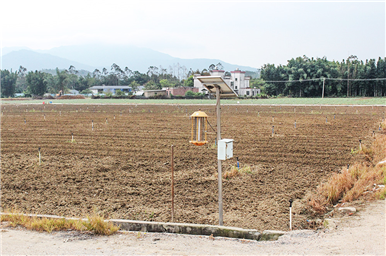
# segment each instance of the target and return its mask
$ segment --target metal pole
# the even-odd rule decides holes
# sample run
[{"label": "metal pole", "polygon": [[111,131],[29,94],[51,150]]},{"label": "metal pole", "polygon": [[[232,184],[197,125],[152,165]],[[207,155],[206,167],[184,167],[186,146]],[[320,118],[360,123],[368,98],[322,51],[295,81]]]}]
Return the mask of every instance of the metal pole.
[{"label": "metal pole", "polygon": [[324,98],[325,82],[325,78],[323,78],[323,85],[322,98]]},{"label": "metal pole", "polygon": [[[222,165],[221,160],[218,160],[218,180],[219,200],[219,225],[222,226],[223,224],[223,210],[222,191]],[[221,114],[220,109],[220,88],[216,86],[216,96],[217,104],[216,102],[217,112],[217,141],[221,141],[221,122],[220,118]]]},{"label": "metal pole", "polygon": [[350,68],[349,70],[350,61],[348,57],[348,72],[347,79],[348,77],[347,82],[347,97],[349,97],[349,78]]},{"label": "metal pole", "polygon": [[171,185],[172,202],[172,210],[171,214],[172,218],[172,222],[174,222],[174,149],[173,151],[174,147],[172,144],[171,149],[171,182],[172,180]]}]

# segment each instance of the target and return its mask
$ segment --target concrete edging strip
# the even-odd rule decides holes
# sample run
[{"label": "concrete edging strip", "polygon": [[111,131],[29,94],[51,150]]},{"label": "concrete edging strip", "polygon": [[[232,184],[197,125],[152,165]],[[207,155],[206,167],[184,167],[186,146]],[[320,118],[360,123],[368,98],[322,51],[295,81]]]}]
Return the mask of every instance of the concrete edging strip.
[{"label": "concrete edging strip", "polygon": [[244,229],[240,228],[223,226],[207,225],[200,224],[178,223],[153,222],[143,221],[124,220],[118,219],[112,219],[110,221],[117,225],[119,225],[122,230],[133,231],[147,232],[170,233],[200,235],[211,236],[209,235],[224,237],[238,238],[255,240],[259,240],[261,235],[257,230],[253,229]]}]

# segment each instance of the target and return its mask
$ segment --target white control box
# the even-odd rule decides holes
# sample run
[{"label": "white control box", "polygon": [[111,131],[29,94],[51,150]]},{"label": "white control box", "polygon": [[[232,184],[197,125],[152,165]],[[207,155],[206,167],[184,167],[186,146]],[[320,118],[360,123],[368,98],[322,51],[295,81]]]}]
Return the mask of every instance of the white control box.
[{"label": "white control box", "polygon": [[218,160],[225,160],[229,159],[233,157],[233,139],[223,139],[218,141]]}]

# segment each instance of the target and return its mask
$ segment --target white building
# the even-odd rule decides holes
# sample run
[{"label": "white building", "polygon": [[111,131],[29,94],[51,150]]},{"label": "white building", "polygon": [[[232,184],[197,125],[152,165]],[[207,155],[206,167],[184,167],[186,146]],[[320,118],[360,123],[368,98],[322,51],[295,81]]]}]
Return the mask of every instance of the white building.
[{"label": "white building", "polygon": [[125,93],[131,92],[132,88],[128,86],[109,86],[103,85],[101,86],[93,86],[89,88],[92,93],[92,94],[105,93],[109,93],[109,92],[115,95],[117,91],[122,91]]},{"label": "white building", "polygon": [[[240,71],[238,68],[234,71],[230,72],[231,76],[227,75],[224,75],[227,73],[223,70],[219,70],[215,69],[211,71],[210,70],[210,75],[213,76],[221,76],[226,83],[231,88],[240,96],[255,96],[260,93],[260,89],[252,88],[251,89],[249,85],[250,79],[252,77],[246,76],[245,75],[246,71]],[[194,77],[194,87],[197,87],[201,93],[204,92],[206,93],[207,91],[205,87],[202,85],[202,83],[196,78],[202,75],[198,74],[195,74]]]}]

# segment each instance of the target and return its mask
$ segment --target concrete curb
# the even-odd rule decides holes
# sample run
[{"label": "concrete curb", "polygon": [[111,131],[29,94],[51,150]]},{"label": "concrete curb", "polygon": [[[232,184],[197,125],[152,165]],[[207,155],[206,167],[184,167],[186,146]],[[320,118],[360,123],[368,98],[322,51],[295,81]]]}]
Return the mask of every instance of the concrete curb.
[{"label": "concrete curb", "polygon": [[170,233],[211,236],[209,235],[224,237],[238,238],[254,240],[259,240],[261,235],[257,230],[253,229],[244,229],[240,228],[223,226],[207,225],[198,224],[180,223],[149,222],[147,221],[138,221],[128,220],[112,219],[110,221],[117,225],[119,225],[122,230],[146,232]]},{"label": "concrete curb", "polygon": [[[287,234],[287,232],[281,231],[274,231],[266,230],[261,233],[254,229],[245,229],[234,227],[198,224],[182,223],[175,223],[155,222],[131,220],[115,219],[106,220],[106,222],[111,222],[119,226],[121,230],[128,231],[148,232],[169,233],[210,236],[217,237],[225,237],[245,239],[261,241],[276,240],[281,236]],[[80,220],[87,221],[87,219],[81,218],[69,218],[53,215],[20,214],[25,216],[32,217],[55,219]],[[8,215],[11,213],[0,213],[0,215]]]}]

